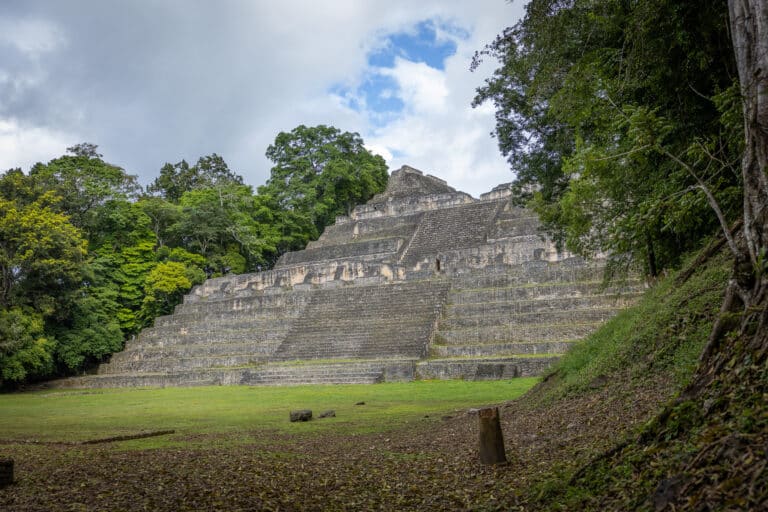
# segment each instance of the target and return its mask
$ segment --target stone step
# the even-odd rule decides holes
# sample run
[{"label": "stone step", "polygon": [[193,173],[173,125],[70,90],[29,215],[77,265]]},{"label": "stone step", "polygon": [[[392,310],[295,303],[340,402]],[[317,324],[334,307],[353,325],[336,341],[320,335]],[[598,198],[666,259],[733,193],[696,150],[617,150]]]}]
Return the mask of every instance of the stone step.
[{"label": "stone step", "polygon": [[511,205],[512,204],[507,203],[498,213],[497,220],[518,219],[522,219],[537,218],[531,210]]},{"label": "stone step", "polygon": [[410,344],[400,343],[396,345],[385,345],[370,342],[366,343],[359,342],[354,344],[341,345],[337,344],[325,344],[317,346],[283,352],[277,352],[270,357],[270,361],[322,360],[329,359],[338,359],[373,358],[386,356],[391,357],[405,357],[416,358],[425,356],[427,351],[427,339],[418,342],[414,342]]},{"label": "stone step", "polygon": [[241,311],[215,312],[210,314],[192,313],[185,313],[160,316],[156,318],[153,325],[157,327],[170,326],[183,326],[188,327],[200,324],[205,325],[225,325],[240,322],[268,322],[279,321],[298,317],[301,313],[301,309],[277,308],[264,308],[266,309],[251,311]]},{"label": "stone step", "polygon": [[303,306],[308,299],[308,292],[295,293],[291,292],[286,292],[282,294],[270,294],[256,293],[252,296],[223,299],[218,301],[206,302],[208,301],[185,303],[179,304],[175,307],[174,314],[180,314],[184,313],[195,314],[212,314],[231,311],[259,311],[268,308],[294,308]]},{"label": "stone step", "polygon": [[512,325],[486,325],[449,329],[443,324],[434,336],[434,341],[440,344],[450,345],[454,344],[459,345],[490,342],[563,342],[580,339],[592,333],[601,325],[602,321],[578,323],[573,322],[561,323],[535,323]]},{"label": "stone step", "polygon": [[313,294],[312,300],[303,311],[303,317],[293,324],[291,330],[273,356],[274,360],[322,359],[330,357],[351,357],[368,358],[402,356],[418,358],[426,354],[426,345],[449,288],[449,282],[442,280],[427,282],[403,282],[385,286],[362,288],[343,293],[337,293],[333,290],[323,290]]},{"label": "stone step", "polygon": [[[403,302],[384,304],[377,304],[375,309],[371,303],[373,299],[363,303],[351,303],[346,306],[325,304],[314,308],[322,316],[315,316],[319,320],[326,320],[330,323],[337,319],[343,322],[353,320],[358,321],[363,320],[377,321],[382,320],[391,322],[401,314],[411,313],[419,316],[430,315],[435,311],[440,311],[442,301],[430,298],[422,302],[410,301],[403,297]],[[306,323],[310,315],[306,314],[296,320],[295,325]],[[327,316],[337,312],[339,316]]]},{"label": "stone step", "polygon": [[242,368],[222,368],[191,370],[175,372],[137,372],[82,376],[50,382],[51,387],[58,388],[156,387],[218,385],[276,385],[370,383],[393,381],[413,380],[415,361],[411,359],[387,359],[355,362],[343,361],[326,361],[315,364],[266,364],[261,366]]},{"label": "stone step", "polygon": [[388,315],[384,318],[377,317],[355,316],[335,320],[329,319],[321,319],[313,322],[311,318],[304,318],[292,324],[294,331],[302,330],[302,334],[314,335],[327,333],[332,334],[342,334],[355,327],[355,332],[365,332],[372,331],[378,328],[394,328],[399,326],[400,328],[423,327],[425,322],[430,322],[440,310],[431,309],[427,311],[412,311],[410,316],[406,316],[400,317],[393,315]]},{"label": "stone step", "polygon": [[403,338],[395,337],[400,332],[394,327],[391,332],[394,341],[388,341],[387,336],[380,333],[363,333],[356,336],[351,336],[343,340],[325,337],[324,333],[307,333],[298,341],[287,339],[285,343],[277,349],[272,357],[275,360],[315,359],[362,357],[366,358],[379,357],[422,357],[425,353],[430,333],[427,328],[420,331],[410,331],[402,334]]},{"label": "stone step", "polygon": [[121,352],[113,354],[111,361],[127,359],[143,359],[166,358],[197,357],[207,355],[248,354],[258,355],[270,352],[270,344],[246,342],[228,342],[222,341],[215,343],[197,343],[184,345],[158,346],[129,346]]},{"label": "stone step", "polygon": [[545,298],[540,298],[525,300],[472,303],[450,304],[446,307],[444,315],[449,318],[460,319],[479,317],[488,317],[503,316],[528,313],[540,313],[610,307],[617,308],[623,308],[634,302],[639,294],[621,294],[619,295],[591,295],[571,297]]},{"label": "stone step", "polygon": [[541,223],[537,217],[524,217],[520,216],[514,217],[499,217],[490,230],[488,237],[492,239],[508,238],[517,236],[538,235],[541,231]]},{"label": "stone step", "polygon": [[318,246],[302,250],[285,253],[280,258],[276,266],[278,268],[284,266],[348,258],[365,259],[380,259],[386,256],[395,254],[403,240],[399,238],[383,238],[381,239],[372,239],[363,241],[349,240],[342,244]]},{"label": "stone step", "polygon": [[503,287],[460,289],[452,289],[447,300],[452,304],[460,304],[541,299],[577,297],[600,295],[636,294],[642,290],[641,283],[618,285],[604,287],[602,281],[584,281],[586,282],[534,284],[521,284]]},{"label": "stone step", "polygon": [[133,372],[148,373],[165,371],[170,372],[175,372],[196,369],[238,367],[251,365],[263,362],[265,358],[252,354],[225,354],[227,355],[171,358],[147,358],[123,359],[100,365],[98,374],[128,373]]},{"label": "stone step", "polygon": [[565,324],[569,323],[580,324],[600,322],[607,320],[619,312],[623,308],[611,307],[603,307],[599,308],[591,308],[547,311],[546,313],[542,312],[515,313],[483,316],[484,315],[441,318],[439,326],[439,331],[452,330],[458,328],[498,326],[516,326],[534,324]]},{"label": "stone step", "polygon": [[430,354],[434,357],[439,358],[462,357],[472,356],[473,357],[495,357],[511,355],[560,355],[566,352],[572,344],[572,342],[562,341],[564,342],[529,342],[507,343],[492,343],[455,345],[444,345],[434,344],[430,345]]},{"label": "stone step", "polygon": [[137,340],[128,342],[127,347],[131,348],[140,347],[155,347],[177,345],[187,345],[195,343],[213,344],[217,343],[250,342],[255,344],[268,343],[283,339],[291,325],[274,324],[263,326],[253,325],[237,328],[189,329],[182,327],[170,326],[162,328],[145,329],[139,336]]},{"label": "stone step", "polygon": [[453,290],[488,288],[499,288],[517,286],[529,284],[564,283],[599,281],[603,280],[604,264],[587,263],[579,258],[571,258],[555,262],[550,262],[538,260],[527,261],[518,265],[491,267],[481,271],[466,272],[452,277],[452,286]]},{"label": "stone step", "polygon": [[421,222],[401,256],[403,262],[409,265],[445,250],[475,247],[485,243],[485,236],[491,221],[498,209],[498,203],[487,203],[479,202],[437,210],[430,210],[425,212]]},{"label": "stone step", "polygon": [[434,380],[457,379],[473,381],[482,380],[495,380],[534,376],[540,375],[555,362],[559,359],[555,356],[550,357],[509,357],[487,358],[455,358],[433,359],[419,362],[416,366],[416,378],[424,380]]}]

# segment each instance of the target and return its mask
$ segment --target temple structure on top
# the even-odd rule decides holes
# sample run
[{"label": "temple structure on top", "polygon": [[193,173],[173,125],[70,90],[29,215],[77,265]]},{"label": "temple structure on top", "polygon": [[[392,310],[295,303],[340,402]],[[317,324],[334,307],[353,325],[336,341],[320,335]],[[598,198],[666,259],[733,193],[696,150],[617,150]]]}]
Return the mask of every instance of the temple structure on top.
[{"label": "temple structure on top", "polygon": [[445,181],[407,166],[392,173],[386,191],[340,218],[304,250],[284,254],[271,271],[214,278],[193,289],[171,315],[160,318],[99,369],[98,374],[58,381],[61,387],[169,386],[228,384],[358,383],[421,379],[496,379],[539,374],[576,340],[586,335],[636,297],[641,283],[631,281],[611,288],[602,287],[603,260],[587,261],[558,252],[531,211],[512,205],[510,187],[502,184],[478,199],[450,187]]}]

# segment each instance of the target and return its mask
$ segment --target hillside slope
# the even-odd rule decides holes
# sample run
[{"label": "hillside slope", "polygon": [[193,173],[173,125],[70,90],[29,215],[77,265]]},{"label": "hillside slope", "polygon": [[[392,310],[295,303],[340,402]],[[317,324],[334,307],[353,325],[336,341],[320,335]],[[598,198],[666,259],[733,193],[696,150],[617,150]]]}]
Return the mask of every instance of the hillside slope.
[{"label": "hillside slope", "polygon": [[516,475],[502,476],[513,489],[505,489],[504,507],[527,510],[768,510],[768,366],[766,362],[766,332],[730,333],[713,358],[703,364],[697,363],[720,307],[731,263],[721,254],[693,271],[670,277],[650,291],[639,305],[625,312],[573,349],[543,382],[523,398],[504,407],[505,429]]}]

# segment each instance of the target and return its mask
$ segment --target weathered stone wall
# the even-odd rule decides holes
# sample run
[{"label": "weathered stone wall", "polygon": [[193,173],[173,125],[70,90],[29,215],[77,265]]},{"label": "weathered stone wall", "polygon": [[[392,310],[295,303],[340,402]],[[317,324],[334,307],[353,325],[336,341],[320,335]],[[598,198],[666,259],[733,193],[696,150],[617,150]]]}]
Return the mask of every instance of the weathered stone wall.
[{"label": "weathered stone wall", "polygon": [[399,238],[385,238],[365,241],[354,241],[346,244],[328,245],[287,253],[281,256],[278,262],[279,267],[322,261],[345,259],[351,258],[363,261],[379,261],[395,255],[398,251],[403,241]]}]

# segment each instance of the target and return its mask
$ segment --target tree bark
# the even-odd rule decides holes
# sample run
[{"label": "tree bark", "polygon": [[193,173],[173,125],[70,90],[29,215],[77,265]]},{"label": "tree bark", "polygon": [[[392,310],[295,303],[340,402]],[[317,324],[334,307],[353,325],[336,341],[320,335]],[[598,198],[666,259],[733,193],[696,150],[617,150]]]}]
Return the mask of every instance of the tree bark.
[{"label": "tree bark", "polygon": [[742,97],[745,139],[745,150],[742,161],[743,199],[743,249],[736,259],[733,272],[734,290],[740,296],[744,312],[741,323],[741,333],[754,332],[754,325],[763,326],[768,316],[768,306],[766,299],[768,291],[768,174],[768,77],[768,0],[728,0],[731,33]]},{"label": "tree bark", "polygon": [[[743,231],[745,242],[745,260],[750,261],[759,274],[760,251],[765,249],[768,244],[768,178],[765,173],[768,160],[768,2],[764,0],[729,0],[730,25],[742,95],[745,135],[745,151],[742,162],[742,172],[744,191],[744,201],[743,206],[744,220]],[[754,293],[762,283],[755,283]]]},{"label": "tree bark", "polygon": [[505,452],[503,437],[500,424],[499,412],[498,408],[488,408],[478,411],[479,423],[479,452],[481,464],[503,464],[507,462]]}]

